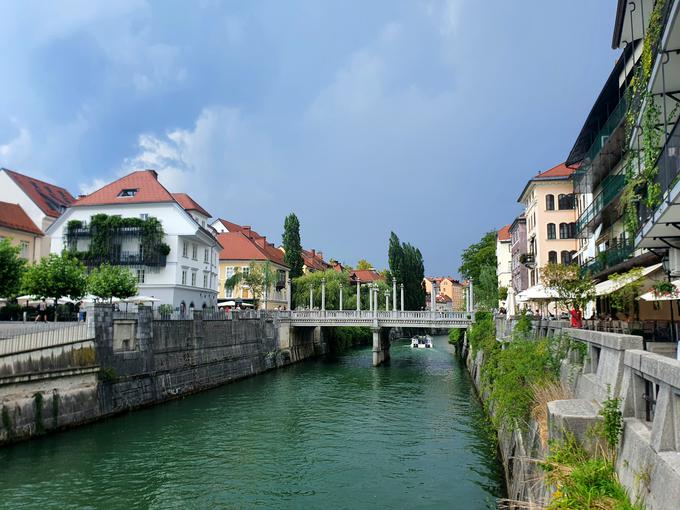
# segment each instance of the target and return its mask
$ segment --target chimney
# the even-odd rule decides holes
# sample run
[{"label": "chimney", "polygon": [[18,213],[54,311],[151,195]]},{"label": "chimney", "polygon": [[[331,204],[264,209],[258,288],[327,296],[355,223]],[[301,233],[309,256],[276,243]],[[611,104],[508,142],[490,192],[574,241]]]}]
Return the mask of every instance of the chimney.
[{"label": "chimney", "polygon": [[316,257],[316,253],[315,249],[311,249],[311,254],[313,258]]},{"label": "chimney", "polygon": [[252,236],[251,235],[251,227],[249,226],[243,226],[242,228],[242,232],[248,237]]},{"label": "chimney", "polygon": [[323,260],[323,253],[320,251],[318,251],[317,254],[318,258],[322,260]]},{"label": "chimney", "polygon": [[256,242],[260,247],[264,248],[266,245],[266,237],[256,238]]}]

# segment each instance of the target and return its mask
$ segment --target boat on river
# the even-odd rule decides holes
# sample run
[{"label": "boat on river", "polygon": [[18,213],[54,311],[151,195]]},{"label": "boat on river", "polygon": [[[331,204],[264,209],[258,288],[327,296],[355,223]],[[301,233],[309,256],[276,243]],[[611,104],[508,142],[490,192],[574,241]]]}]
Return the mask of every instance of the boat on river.
[{"label": "boat on river", "polygon": [[411,342],[411,348],[432,348],[432,339],[430,335],[420,336],[417,335],[412,337]]}]

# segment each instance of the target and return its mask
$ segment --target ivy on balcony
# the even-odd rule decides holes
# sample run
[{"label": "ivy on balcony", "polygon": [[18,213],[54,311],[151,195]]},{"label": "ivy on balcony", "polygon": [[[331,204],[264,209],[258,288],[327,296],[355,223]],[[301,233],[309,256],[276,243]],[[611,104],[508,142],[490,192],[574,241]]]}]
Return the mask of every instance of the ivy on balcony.
[{"label": "ivy on balcony", "polygon": [[[104,214],[98,214],[91,217],[89,225],[79,220],[72,220],[67,223],[65,237],[65,247],[86,264],[91,267],[106,263],[114,265],[147,266],[165,266],[166,258],[170,251],[170,246],[163,242],[165,234],[160,222],[156,217],[140,218],[125,218],[118,216],[111,216]],[[132,240],[138,241],[138,250],[131,252],[122,252],[123,242]],[[78,239],[89,239],[89,245],[87,251],[78,251]]]}]

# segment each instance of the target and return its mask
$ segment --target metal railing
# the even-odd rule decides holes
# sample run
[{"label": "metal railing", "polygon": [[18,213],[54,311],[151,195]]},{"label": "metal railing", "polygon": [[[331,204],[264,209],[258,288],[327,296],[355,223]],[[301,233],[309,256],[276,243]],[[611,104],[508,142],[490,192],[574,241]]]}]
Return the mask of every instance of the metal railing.
[{"label": "metal railing", "polygon": [[627,240],[617,243],[606,250],[598,253],[596,257],[585,262],[581,268],[584,273],[588,272],[592,274],[596,274],[606,269],[614,266],[626,260],[631,257],[634,251],[634,242]]},{"label": "metal railing", "polygon": [[[657,163],[658,172],[654,179],[654,185],[657,185],[660,189],[662,201],[671,201],[673,197],[668,196],[675,185],[680,179],[680,118],[675,124],[667,141],[659,156]],[[654,208],[647,207],[643,198],[639,207],[639,221],[640,229],[651,218],[658,207]]]},{"label": "metal railing", "polygon": [[82,322],[78,323],[44,323],[26,324],[21,331],[15,330],[13,335],[0,339],[0,356],[58,346],[72,343],[88,339],[94,337],[94,331],[85,323]]},{"label": "metal railing", "polygon": [[622,173],[618,175],[608,176],[603,184],[603,189],[593,200],[591,204],[587,207],[579,217],[576,223],[576,236],[580,235],[593,220],[608,206],[619,196],[625,186],[625,177]]}]

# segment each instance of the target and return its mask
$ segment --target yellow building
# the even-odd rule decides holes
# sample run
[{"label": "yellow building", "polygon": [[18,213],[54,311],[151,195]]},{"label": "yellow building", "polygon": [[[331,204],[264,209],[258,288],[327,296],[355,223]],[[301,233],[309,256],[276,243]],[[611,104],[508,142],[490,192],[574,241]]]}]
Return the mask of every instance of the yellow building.
[{"label": "yellow building", "polygon": [[41,240],[44,236],[42,232],[29,217],[20,205],[4,202],[0,202],[0,239],[7,238],[11,239],[11,244],[20,246],[20,256],[30,262],[34,262],[40,260],[41,250]]},{"label": "yellow building", "polygon": [[526,256],[521,258],[529,269],[529,287],[541,284],[541,269],[549,263],[569,264],[576,261],[577,241],[575,237],[575,228],[576,216],[572,176],[574,170],[561,164],[537,175],[528,182],[517,201],[524,205],[527,231],[527,241]]},{"label": "yellow building", "polygon": [[[267,242],[266,237],[261,236],[247,227],[236,228],[236,224],[231,223],[231,229],[217,235],[217,239],[222,246],[219,258],[218,301],[223,302],[234,301],[235,305],[241,304],[242,306],[255,305],[262,309],[287,309],[288,305],[287,284],[289,277],[289,267],[285,264],[283,253],[272,244]],[[249,272],[251,263],[268,263],[277,274],[276,282],[267,289],[251,289],[246,283],[241,282],[232,288],[225,285],[236,272]]]},{"label": "yellow building", "polygon": [[429,307],[430,301],[429,296],[431,296],[433,284],[437,285],[437,298],[442,297],[448,298],[441,301],[437,299],[438,308],[447,308],[456,311],[460,311],[465,309],[465,289],[468,283],[459,281],[450,277],[424,277],[424,284],[425,290],[427,297],[426,302]]}]

